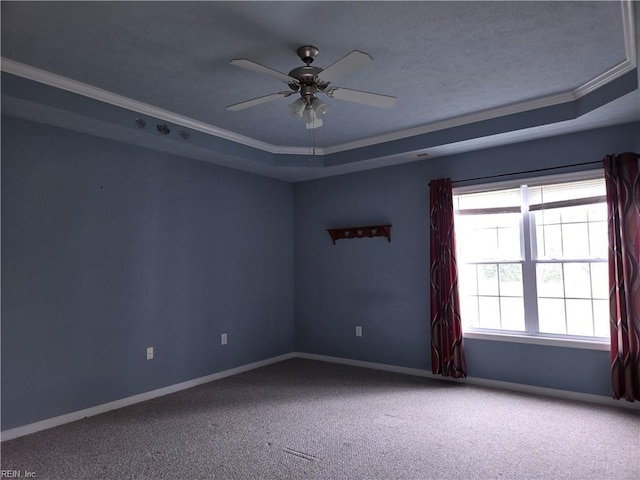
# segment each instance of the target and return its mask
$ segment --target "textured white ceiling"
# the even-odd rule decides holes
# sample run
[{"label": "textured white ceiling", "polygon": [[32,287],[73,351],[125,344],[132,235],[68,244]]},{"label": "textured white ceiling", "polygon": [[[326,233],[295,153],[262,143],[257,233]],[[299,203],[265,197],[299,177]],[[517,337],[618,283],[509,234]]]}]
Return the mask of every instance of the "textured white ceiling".
[{"label": "textured white ceiling", "polygon": [[336,83],[340,86],[397,96],[397,104],[390,111],[326,98],[332,109],[321,128],[315,131],[317,146],[329,148],[423,126],[477,112],[573,91],[627,59],[621,3],[615,1],[593,2],[269,2],[253,2],[2,2],[2,57],[140,101],[274,146],[308,146],[309,140],[304,126],[288,115],[286,108],[294,96],[238,112],[228,112],[224,106],[287,88],[275,79],[229,65],[230,59],[245,57],[284,72],[302,64],[294,51],[305,43],[321,48],[316,64],[324,68],[355,48],[370,54],[375,62]]}]

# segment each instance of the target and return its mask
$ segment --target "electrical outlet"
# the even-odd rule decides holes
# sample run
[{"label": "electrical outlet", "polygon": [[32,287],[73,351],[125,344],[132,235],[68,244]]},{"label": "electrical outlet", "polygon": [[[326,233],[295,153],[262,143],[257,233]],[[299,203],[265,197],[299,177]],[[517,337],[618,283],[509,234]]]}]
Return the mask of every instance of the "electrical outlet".
[{"label": "electrical outlet", "polygon": [[362,326],[356,326],[356,336],[358,337],[362,337]]},{"label": "electrical outlet", "polygon": [[147,350],[147,360],[152,360],[154,357],[154,347],[148,347]]},{"label": "electrical outlet", "polygon": [[222,333],[221,336],[221,345],[227,345],[227,333]]}]

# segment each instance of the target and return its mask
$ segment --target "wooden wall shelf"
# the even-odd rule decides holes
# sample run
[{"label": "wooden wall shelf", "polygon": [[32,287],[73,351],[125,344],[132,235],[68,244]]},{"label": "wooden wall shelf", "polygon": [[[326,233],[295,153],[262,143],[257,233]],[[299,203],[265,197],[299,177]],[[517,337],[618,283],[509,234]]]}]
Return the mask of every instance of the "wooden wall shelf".
[{"label": "wooden wall shelf", "polygon": [[386,237],[390,243],[391,239],[391,229],[392,225],[375,225],[371,226],[350,227],[327,229],[335,245],[336,241],[340,239],[345,239],[369,237]]}]

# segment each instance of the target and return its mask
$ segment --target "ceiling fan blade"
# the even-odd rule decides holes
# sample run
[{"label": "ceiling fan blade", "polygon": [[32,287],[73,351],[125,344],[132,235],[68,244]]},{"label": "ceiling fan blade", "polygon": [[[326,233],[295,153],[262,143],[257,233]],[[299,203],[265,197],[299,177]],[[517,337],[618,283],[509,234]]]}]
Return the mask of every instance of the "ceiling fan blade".
[{"label": "ceiling fan blade", "polygon": [[270,68],[257,63],[247,59],[233,59],[230,63],[233,65],[252,71],[259,73],[265,74],[282,81],[288,84],[293,84],[298,85],[299,81],[296,79],[276,70]]},{"label": "ceiling fan blade", "polygon": [[325,93],[331,98],[353,102],[386,109],[393,107],[396,101],[396,97],[362,91],[336,87],[328,89]]},{"label": "ceiling fan blade", "polygon": [[280,98],[287,97],[297,92],[289,91],[283,91],[281,92],[274,93],[249,100],[235,104],[227,106],[227,110],[234,111],[238,111],[264,103]]},{"label": "ceiling fan blade", "polygon": [[318,76],[322,83],[328,83],[353,73],[372,62],[373,60],[367,53],[355,50],[335,62],[323,70]]}]

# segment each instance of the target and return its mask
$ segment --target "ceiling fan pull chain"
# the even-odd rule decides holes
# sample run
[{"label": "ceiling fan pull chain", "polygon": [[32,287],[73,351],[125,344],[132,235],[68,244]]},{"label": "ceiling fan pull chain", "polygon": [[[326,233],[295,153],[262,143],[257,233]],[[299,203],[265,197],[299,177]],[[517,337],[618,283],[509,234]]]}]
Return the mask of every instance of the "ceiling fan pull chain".
[{"label": "ceiling fan pull chain", "polygon": [[310,148],[310,156],[308,162],[308,166],[311,167],[312,165],[312,161],[315,156],[315,129],[307,129],[308,133]]}]

